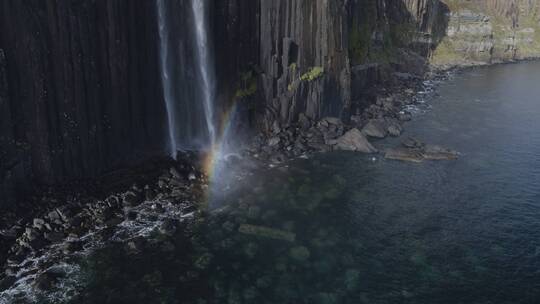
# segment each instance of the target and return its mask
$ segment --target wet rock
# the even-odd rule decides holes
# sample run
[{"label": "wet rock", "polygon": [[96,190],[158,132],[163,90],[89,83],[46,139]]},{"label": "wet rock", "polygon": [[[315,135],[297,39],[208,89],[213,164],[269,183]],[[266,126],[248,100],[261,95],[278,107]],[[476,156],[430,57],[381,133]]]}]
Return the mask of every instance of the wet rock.
[{"label": "wet rock", "polygon": [[182,176],[176,168],[172,167],[169,170],[170,175],[174,178],[177,179],[182,179]]},{"label": "wet rock", "polygon": [[4,239],[9,240],[16,239],[19,234],[21,233],[22,229],[22,227],[18,225],[15,225],[10,228],[5,230],[0,230],[0,237]]},{"label": "wet rock", "polygon": [[39,290],[46,291],[52,289],[54,286],[62,276],[62,274],[53,272],[52,271],[48,271],[46,272],[41,274],[37,276],[37,277],[33,284],[33,287]]},{"label": "wet rock", "polygon": [[208,268],[213,258],[213,255],[209,253],[204,253],[195,261],[194,266],[199,269],[203,270]]},{"label": "wet rock", "polygon": [[312,297],[311,303],[318,304],[334,304],[341,303],[340,299],[338,295],[334,293],[321,292],[316,295]]},{"label": "wet rock", "polygon": [[343,125],[343,123],[340,118],[334,117],[326,117],[320,120],[322,121],[319,123],[323,124],[328,127],[331,125],[334,125],[339,126]]},{"label": "wet rock", "polygon": [[295,242],[296,235],[293,233],[277,229],[267,227],[251,225],[247,224],[242,224],[239,228],[239,232],[246,234],[262,237],[274,239],[283,240],[291,242]]},{"label": "wet rock", "polygon": [[23,252],[18,252],[13,255],[9,256],[6,261],[8,265],[18,265],[25,260],[26,256]]},{"label": "wet rock", "polygon": [[171,235],[175,233],[177,228],[177,224],[175,220],[169,219],[165,219],[159,228],[160,233],[167,235]]},{"label": "wet rock", "polygon": [[124,219],[120,217],[113,217],[104,222],[104,225],[108,227],[112,227],[116,226],[120,224],[124,221]]},{"label": "wet rock", "polygon": [[10,288],[17,280],[18,279],[14,276],[8,276],[0,280],[0,292]]},{"label": "wet rock", "polygon": [[424,158],[428,160],[454,160],[458,159],[459,155],[460,154],[456,151],[449,149],[436,145],[426,145],[423,151],[422,150],[423,156]]},{"label": "wet rock", "polygon": [[126,248],[129,252],[133,253],[137,253],[142,251],[146,245],[146,240],[142,237],[137,237],[131,240],[126,244]]},{"label": "wet rock", "polygon": [[310,127],[311,129],[312,124],[309,118],[302,113],[299,116],[299,126],[300,126],[302,130],[308,130]]},{"label": "wet rock", "polygon": [[275,164],[280,164],[284,163],[287,159],[287,157],[282,153],[276,153],[270,157],[270,162],[274,163]]},{"label": "wet rock", "polygon": [[385,154],[385,158],[390,159],[413,162],[421,162],[425,160],[456,160],[459,156],[459,152],[436,145],[427,145],[414,138],[407,138],[402,144],[402,145],[394,148],[388,149]]},{"label": "wet rock", "polygon": [[151,208],[154,212],[161,213],[165,212],[165,208],[161,205],[163,204],[157,203],[153,203],[155,204],[152,204]]},{"label": "wet rock", "polygon": [[81,251],[83,248],[83,242],[79,241],[72,241],[64,244],[63,244],[62,248],[62,252],[67,255],[72,254],[76,252]]},{"label": "wet rock", "polygon": [[390,120],[388,121],[387,122],[387,131],[391,136],[396,137],[400,136],[403,131],[403,128],[400,123],[394,120]]},{"label": "wet rock", "polygon": [[364,127],[361,132],[367,136],[377,138],[385,138],[387,135],[387,127],[385,122],[381,120],[370,120]]},{"label": "wet rock", "polygon": [[290,257],[295,260],[300,262],[304,262],[308,260],[310,258],[311,254],[308,248],[304,246],[298,246],[290,249],[289,254]]},{"label": "wet rock", "polygon": [[33,221],[33,227],[39,230],[42,230],[44,228],[45,222],[43,219],[39,218],[34,218]]},{"label": "wet rock", "polygon": [[363,124],[363,120],[361,115],[352,115],[350,119],[351,123],[354,127],[359,127],[360,129]]},{"label": "wet rock", "polygon": [[126,216],[125,216],[127,220],[128,220],[132,221],[137,219],[138,215],[138,213],[132,210],[128,210],[130,211],[127,211]]},{"label": "wet rock", "polygon": [[140,205],[143,201],[141,196],[138,194],[132,191],[130,191],[126,193],[123,198],[123,205],[132,207]]},{"label": "wet rock", "polygon": [[67,224],[68,227],[80,227],[83,222],[83,219],[81,215],[76,215],[76,216],[70,219],[69,220]]},{"label": "wet rock", "polygon": [[271,147],[275,147],[279,145],[281,141],[280,137],[273,137],[268,140],[268,146]]},{"label": "wet rock", "polygon": [[249,243],[244,247],[244,254],[250,258],[256,257],[255,256],[258,250],[258,245],[255,243]]},{"label": "wet rock", "polygon": [[257,206],[250,206],[248,210],[248,217],[252,219],[255,219],[259,217],[261,213],[261,208]]},{"label": "wet rock", "polygon": [[50,212],[47,214],[47,217],[50,221],[55,222],[61,221],[61,218],[59,213],[55,210]]},{"label": "wet rock", "polygon": [[334,148],[338,150],[354,151],[366,153],[376,153],[377,149],[371,145],[365,136],[357,128],[352,129],[336,140],[336,144]]},{"label": "wet rock", "polygon": [[62,232],[45,232],[44,234],[44,238],[49,241],[54,243],[62,241],[65,237],[65,234]]},{"label": "wet rock", "polygon": [[36,229],[29,227],[28,226],[25,230],[24,236],[30,241],[32,241],[38,238],[39,237],[39,233]]},{"label": "wet rock", "polygon": [[157,194],[156,192],[147,185],[145,188],[144,193],[145,191],[145,197],[146,201],[152,201],[156,198]]},{"label": "wet rock", "polygon": [[401,112],[397,114],[397,118],[401,121],[408,121],[412,120],[412,115],[408,113],[402,112]]},{"label": "wet rock", "polygon": [[426,145],[414,137],[409,137],[402,142],[402,146],[406,147],[407,148],[422,148]]},{"label": "wet rock", "polygon": [[420,150],[413,149],[404,147],[395,147],[397,148],[393,148],[386,150],[385,154],[385,158],[388,159],[399,160],[403,161],[416,162],[418,163],[423,161],[424,159],[422,154]]},{"label": "wet rock", "polygon": [[345,286],[347,290],[351,291],[359,287],[360,272],[354,269],[350,269],[346,271],[345,276]]}]

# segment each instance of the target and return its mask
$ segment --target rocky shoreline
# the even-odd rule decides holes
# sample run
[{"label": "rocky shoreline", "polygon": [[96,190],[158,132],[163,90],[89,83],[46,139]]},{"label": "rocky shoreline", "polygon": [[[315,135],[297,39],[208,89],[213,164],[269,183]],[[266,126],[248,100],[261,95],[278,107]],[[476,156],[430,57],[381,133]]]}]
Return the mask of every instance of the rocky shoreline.
[{"label": "rocky shoreline", "polygon": [[[401,73],[396,73],[395,77],[398,84],[389,89],[382,87],[376,89],[376,100],[368,107],[352,116],[348,122],[334,117],[326,117],[317,121],[312,120],[301,113],[297,124],[282,126],[276,121],[269,132],[259,134],[255,139],[248,150],[251,156],[269,163],[274,166],[282,164],[291,159],[308,156],[313,153],[335,151],[352,151],[371,154],[381,153],[391,159],[410,160],[414,157],[392,157],[395,153],[384,151],[380,151],[370,142],[390,137],[398,137],[403,134],[406,122],[410,121],[418,110],[418,106],[425,104],[425,98],[436,93],[435,88],[437,84],[445,80],[453,73],[460,71],[454,67],[445,69],[438,69],[426,74],[425,78],[419,78],[409,74]],[[423,159],[455,159],[455,157],[446,157],[440,155],[436,157],[427,157]],[[441,151],[451,151],[453,156],[457,156],[457,152],[437,147]],[[431,153],[435,153],[432,148]],[[413,138],[408,140],[417,140]]]},{"label": "rocky shoreline", "polygon": [[204,201],[208,180],[199,166],[200,162],[195,154],[181,153],[176,161],[154,163],[151,171],[142,176],[128,188],[120,187],[99,200],[88,193],[70,194],[64,195],[63,200],[60,195],[53,196],[51,192],[58,191],[53,189],[34,198],[28,205],[40,206],[25,215],[26,209],[21,208],[3,213],[0,230],[2,272],[0,272],[0,293],[11,288],[16,299],[19,285],[28,285],[38,290],[49,290],[63,274],[48,268],[56,263],[67,260],[72,256],[90,249],[100,242],[108,242],[119,226],[143,221],[154,222],[156,229],[165,233],[175,230],[181,219],[188,221],[204,210],[200,206]]},{"label": "rocky shoreline", "polygon": [[[86,191],[68,191],[58,196],[55,188],[40,192],[30,203],[18,207],[16,211],[3,213],[0,230],[0,260],[3,264],[0,276],[0,294],[7,289],[14,298],[24,293],[17,286],[31,286],[34,290],[48,291],[65,274],[51,269],[51,265],[95,248],[96,244],[109,242],[120,229],[138,222],[165,234],[205,219],[205,198],[208,188],[208,177],[204,174],[201,156],[194,153],[180,153],[176,161],[158,162],[136,174],[136,178],[118,185],[114,184],[119,176],[109,176],[106,182],[92,187]],[[431,73],[425,80],[403,75],[397,75],[402,81],[390,90],[379,87],[376,102],[346,122],[340,119],[328,117],[315,122],[302,115],[298,124],[283,126],[275,123],[270,133],[258,135],[243,155],[259,164],[272,167],[284,165],[291,159],[309,156],[314,153],[342,150],[366,153],[385,153],[386,158],[417,162],[426,159],[454,159],[458,156],[457,152],[434,146],[424,144],[417,140],[407,138],[402,147],[387,151],[380,151],[369,142],[389,136],[396,137],[403,133],[405,123],[413,118],[415,107],[424,103],[425,95],[434,94],[434,86],[448,77],[448,72]],[[126,242],[126,247],[136,250],[145,237],[131,236]],[[245,233],[262,233],[255,228],[245,226]],[[104,188],[102,198],[95,198],[96,188]]]}]

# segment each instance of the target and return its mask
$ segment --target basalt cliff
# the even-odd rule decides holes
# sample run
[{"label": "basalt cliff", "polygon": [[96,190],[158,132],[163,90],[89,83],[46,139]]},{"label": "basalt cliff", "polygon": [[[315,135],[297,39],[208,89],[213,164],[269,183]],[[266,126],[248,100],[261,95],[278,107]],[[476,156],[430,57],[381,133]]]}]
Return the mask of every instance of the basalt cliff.
[{"label": "basalt cliff", "polygon": [[[217,83],[216,110],[225,111],[234,103],[242,111],[242,124],[261,131],[269,130],[274,124],[287,125],[305,117],[314,120],[329,116],[338,117],[346,121],[376,101],[372,92],[374,87],[389,87],[405,79],[420,79],[428,69],[493,63],[538,57],[540,53],[540,2],[535,0],[217,0],[211,2],[211,51],[214,58]],[[0,4],[0,206],[4,206],[27,193],[29,186],[95,178],[102,174],[149,158],[167,155],[167,116],[160,68],[159,17],[156,2],[151,0],[79,1],[3,0]],[[179,100],[196,99],[190,88],[194,79],[193,52],[188,46],[193,38],[187,0],[168,0],[169,40],[174,42],[174,74],[168,75],[176,80]],[[184,116],[183,130],[192,128],[189,114]]]}]

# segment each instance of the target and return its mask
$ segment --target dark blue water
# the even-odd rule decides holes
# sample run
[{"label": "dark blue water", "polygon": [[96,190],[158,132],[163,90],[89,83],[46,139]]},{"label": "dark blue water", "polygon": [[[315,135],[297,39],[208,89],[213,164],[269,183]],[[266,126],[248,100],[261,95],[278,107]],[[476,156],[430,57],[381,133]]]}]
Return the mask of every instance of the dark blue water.
[{"label": "dark blue water", "polygon": [[[406,135],[412,135],[428,143],[443,145],[462,152],[459,161],[408,163],[378,159],[355,153],[330,153],[294,162],[285,170],[273,170],[251,177],[242,191],[220,202],[226,209],[211,214],[169,236],[156,232],[133,254],[121,242],[102,249],[80,263],[83,272],[79,297],[73,303],[325,303],[540,303],[540,62],[470,69],[439,87],[440,96],[427,101],[432,108],[406,125]],[[374,143],[380,147],[396,145],[402,139],[391,139]]]}]

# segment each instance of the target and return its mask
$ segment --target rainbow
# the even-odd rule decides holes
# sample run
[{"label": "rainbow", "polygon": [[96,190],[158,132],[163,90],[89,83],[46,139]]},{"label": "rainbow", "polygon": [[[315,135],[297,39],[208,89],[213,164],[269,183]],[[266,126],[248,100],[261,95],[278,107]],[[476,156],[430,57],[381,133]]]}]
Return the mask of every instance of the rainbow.
[{"label": "rainbow", "polygon": [[237,102],[233,102],[231,106],[226,110],[220,118],[216,136],[217,137],[211,140],[211,146],[203,158],[203,170],[207,177],[209,183],[206,195],[206,200],[208,204],[212,199],[211,195],[213,188],[216,184],[216,178],[223,176],[222,175],[222,168],[223,161],[227,154],[230,147],[227,145],[227,141],[230,137],[235,114],[237,109]]}]

